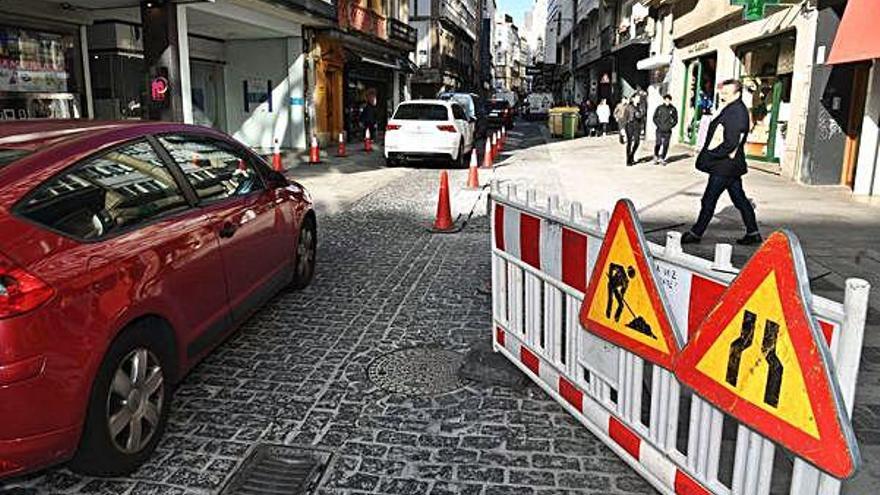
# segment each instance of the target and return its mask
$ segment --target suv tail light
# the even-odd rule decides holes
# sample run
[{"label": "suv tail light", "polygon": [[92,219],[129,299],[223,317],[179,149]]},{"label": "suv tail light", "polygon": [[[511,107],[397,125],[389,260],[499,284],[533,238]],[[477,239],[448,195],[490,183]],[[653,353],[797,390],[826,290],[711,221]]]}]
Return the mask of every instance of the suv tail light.
[{"label": "suv tail light", "polygon": [[28,312],[40,306],[54,295],[54,290],[37,277],[20,267],[0,253],[0,319],[8,318]]},{"label": "suv tail light", "polygon": [[440,131],[449,132],[453,132],[451,133],[457,132],[456,126],[452,125],[438,125],[437,127]]},{"label": "suv tail light", "polygon": [[399,124],[387,124],[386,127],[386,131],[388,131],[397,130],[401,128],[401,125]]}]

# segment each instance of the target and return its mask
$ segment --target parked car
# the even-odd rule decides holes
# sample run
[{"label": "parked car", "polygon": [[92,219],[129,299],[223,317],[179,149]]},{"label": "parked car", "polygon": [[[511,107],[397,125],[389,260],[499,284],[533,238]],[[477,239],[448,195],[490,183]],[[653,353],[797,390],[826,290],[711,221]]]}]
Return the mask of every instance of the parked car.
[{"label": "parked car", "polygon": [[499,128],[503,126],[508,129],[514,128],[514,111],[507,100],[498,99],[496,100],[491,100],[487,103],[488,117],[488,124],[490,128]]},{"label": "parked car", "polygon": [[474,147],[475,123],[473,118],[469,119],[461,105],[452,100],[412,100],[400,103],[386,126],[384,151],[387,165],[392,166],[402,162],[417,161],[442,160],[451,162],[453,166],[464,167],[468,166],[467,157]]},{"label": "parked car", "polygon": [[133,471],[150,456],[161,436],[167,420],[172,388],[189,370],[280,289],[306,287],[315,272],[316,220],[307,190],[271,169],[260,156],[222,133],[208,128],[172,123],[53,121],[2,124],[0,133],[0,479],[68,460],[73,470],[94,475],[120,475]]},{"label": "parked car", "polygon": [[469,119],[474,119],[475,137],[478,139],[486,137],[488,127],[487,112],[483,99],[478,94],[469,93],[443,92],[438,95],[438,99],[453,101],[459,103],[464,109]]}]

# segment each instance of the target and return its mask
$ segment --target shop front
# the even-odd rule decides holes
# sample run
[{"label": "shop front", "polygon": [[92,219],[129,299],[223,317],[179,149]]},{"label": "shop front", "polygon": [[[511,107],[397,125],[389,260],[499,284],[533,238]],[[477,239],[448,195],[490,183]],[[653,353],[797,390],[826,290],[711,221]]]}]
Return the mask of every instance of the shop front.
[{"label": "shop front", "polygon": [[[377,129],[381,132],[394,110],[394,83],[395,71],[400,68],[396,64],[376,56],[368,56],[364,54],[350,51],[346,65],[345,78],[344,106],[347,116],[345,126],[349,140],[357,141],[363,139],[365,127],[360,121],[360,111],[373,96],[376,102]],[[373,136],[374,140],[379,137]]]},{"label": "shop front", "polygon": [[60,119],[88,117],[88,99],[83,66],[83,46],[80,26],[22,20],[0,17],[0,120],[42,119]]},{"label": "shop front", "polygon": [[795,31],[786,33],[741,46],[736,51],[741,70],[740,80],[743,84],[743,101],[749,109],[752,123],[746,142],[745,151],[749,158],[772,162],[779,162],[786,147],[785,140],[788,133],[788,124],[791,113],[791,99],[796,39]]},{"label": "shop front", "polygon": [[711,115],[717,104],[715,92],[716,87],[717,53],[713,52],[683,61],[685,68],[682,98],[680,112],[680,142],[695,146],[702,143],[701,127],[705,134]]}]

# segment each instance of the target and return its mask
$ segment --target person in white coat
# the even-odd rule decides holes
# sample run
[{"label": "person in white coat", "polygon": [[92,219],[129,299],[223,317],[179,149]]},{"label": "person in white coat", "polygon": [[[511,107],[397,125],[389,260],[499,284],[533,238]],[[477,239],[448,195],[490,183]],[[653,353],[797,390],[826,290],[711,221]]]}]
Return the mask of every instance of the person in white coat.
[{"label": "person in white coat", "polygon": [[611,114],[611,110],[608,104],[606,99],[602,99],[596,109],[597,114],[599,123],[599,135],[602,136],[606,135],[608,125],[610,121]]}]

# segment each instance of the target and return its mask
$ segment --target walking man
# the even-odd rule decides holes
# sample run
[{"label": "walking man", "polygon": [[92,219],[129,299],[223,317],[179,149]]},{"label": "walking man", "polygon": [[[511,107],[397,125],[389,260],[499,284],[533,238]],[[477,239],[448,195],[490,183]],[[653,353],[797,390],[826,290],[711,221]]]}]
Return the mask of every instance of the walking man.
[{"label": "walking man", "polygon": [[672,131],[678,122],[678,117],[676,108],[672,104],[672,97],[668,94],[663,97],[663,103],[657,107],[654,113],[653,120],[656,127],[656,139],[654,151],[654,160],[655,164],[659,164],[666,165],[666,157],[668,152]]},{"label": "walking man", "polygon": [[607,128],[610,121],[611,114],[611,110],[608,104],[606,99],[602,99],[597,107],[596,111],[599,122],[599,128],[600,136],[604,136],[607,132]]},{"label": "walking man", "polygon": [[640,93],[635,93],[632,97],[626,111],[626,123],[627,153],[627,166],[631,166],[636,163],[635,154],[640,144],[641,136],[641,130],[644,125],[645,115],[642,109]]},{"label": "walking man", "polygon": [[[746,229],[745,236],[737,240],[737,244],[746,245],[758,244],[762,241],[753,208],[743,189],[741,177],[747,173],[744,146],[749,129],[749,111],[741,100],[742,84],[739,80],[731,79],[723,82],[720,92],[721,101],[725,106],[711,123],[707,132],[706,143],[698,155],[696,163],[697,169],[709,174],[708,182],[701,201],[701,208],[697,221],[688,232],[684,233],[681,240],[682,244],[699,243],[714,214],[717,202],[721,194],[726,190],[734,205],[739,211]],[[723,132],[723,142],[713,149],[709,149],[714,132]]]}]

